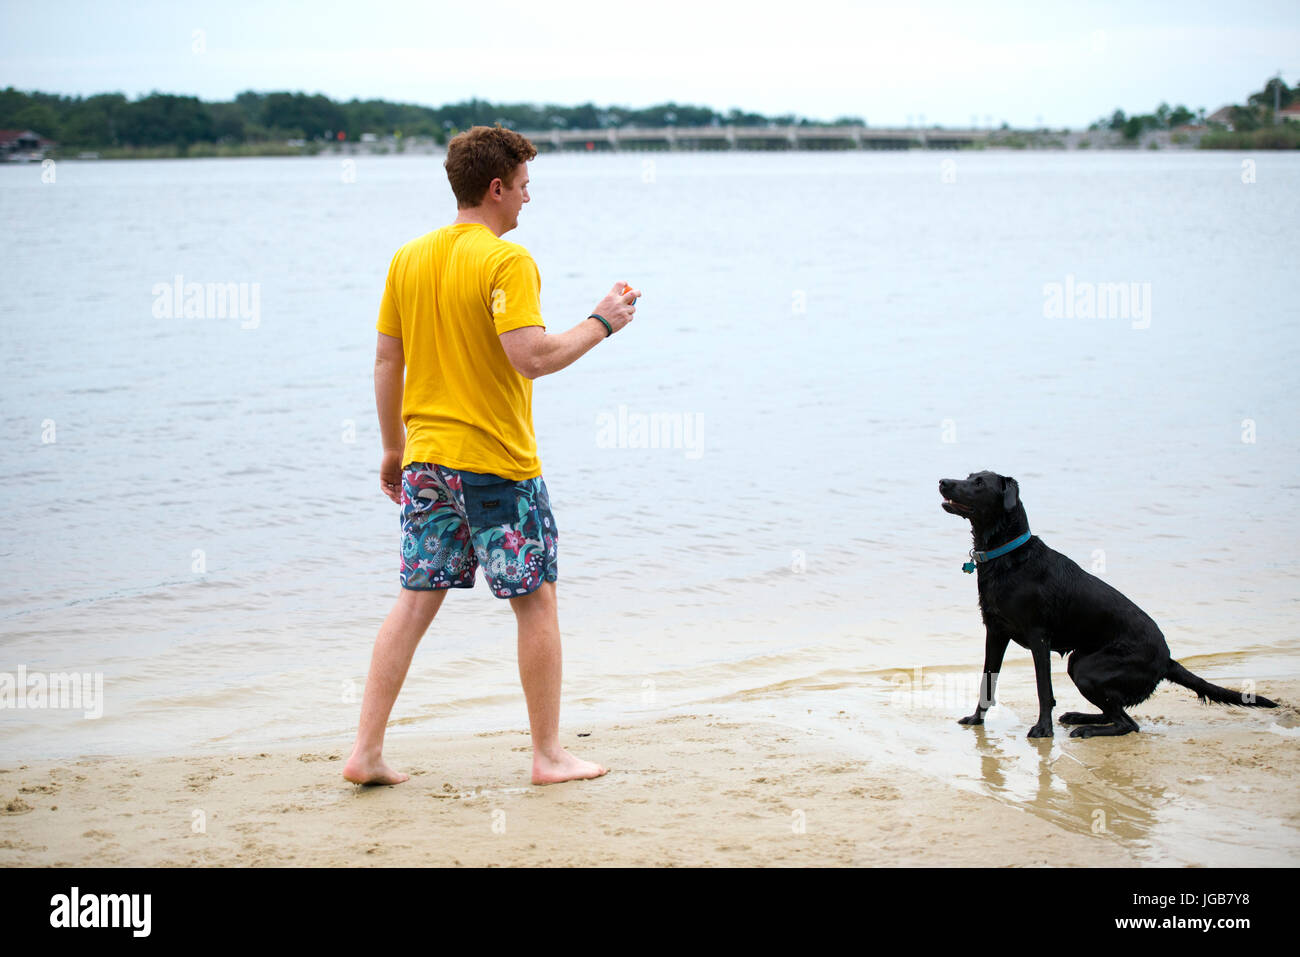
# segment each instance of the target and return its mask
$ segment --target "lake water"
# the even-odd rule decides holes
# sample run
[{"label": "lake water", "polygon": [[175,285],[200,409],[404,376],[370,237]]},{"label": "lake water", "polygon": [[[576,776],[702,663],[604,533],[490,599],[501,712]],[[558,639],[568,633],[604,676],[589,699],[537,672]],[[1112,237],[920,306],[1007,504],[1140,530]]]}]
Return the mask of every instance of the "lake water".
[{"label": "lake water", "polygon": [[[531,164],[531,199],[510,239],[528,246],[541,268],[543,312],[555,332],[579,322],[617,279],[645,290],[633,325],[535,388],[536,434],[559,526],[566,727],[757,698],[765,714],[798,720],[810,689],[833,688],[839,707],[865,709],[894,670],[957,668],[974,683],[984,646],[973,579],[959,570],[970,544],[967,524],[940,510],[937,480],[987,468],[1017,477],[1033,531],[1134,598],[1161,625],[1177,658],[1220,655],[1207,677],[1266,679],[1299,672],[1297,541],[1300,537],[1300,273],[1294,267],[1300,209],[1300,156],[1258,153],[918,153],[545,155]],[[0,168],[5,279],[0,321],[0,671],[101,673],[105,713],[95,721],[69,710],[0,710],[0,760],[256,747],[309,740],[350,747],[375,632],[397,592],[398,510],[377,489],[379,446],[372,391],[374,324],[388,262],[399,244],[451,220],[455,208],[438,158],[382,157],[61,163],[47,184],[36,166]],[[482,586],[450,595],[419,651],[396,709],[394,735],[526,727],[511,612]],[[168,315],[176,281],[235,285],[247,310],[221,316]],[[1051,283],[1076,302],[1091,288],[1116,315],[1052,314]],[[637,448],[638,420],[684,425],[677,448]],[[1028,654],[1013,648],[1008,664],[1030,687]],[[1108,301],[1122,282],[1132,302]]]}]

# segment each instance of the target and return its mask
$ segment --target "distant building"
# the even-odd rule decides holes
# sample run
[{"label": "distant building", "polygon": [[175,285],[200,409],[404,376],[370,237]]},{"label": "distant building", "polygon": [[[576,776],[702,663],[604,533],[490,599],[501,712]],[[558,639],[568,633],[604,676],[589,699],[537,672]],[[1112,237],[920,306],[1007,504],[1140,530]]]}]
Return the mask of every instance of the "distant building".
[{"label": "distant building", "polygon": [[1289,119],[1296,120],[1300,120],[1300,102],[1296,102],[1291,105],[1277,110],[1275,116],[1275,120],[1279,122]]},{"label": "distant building", "polygon": [[0,160],[17,162],[38,161],[44,158],[45,153],[56,145],[53,141],[43,137],[31,130],[0,130]]},{"label": "distant building", "polygon": [[[1233,112],[1236,108],[1232,106],[1226,106],[1207,117],[1207,123],[1217,123],[1223,125],[1230,131],[1234,130],[1233,121]],[[1274,113],[1274,124],[1289,120],[1300,120],[1300,101],[1289,106],[1281,108]]]},{"label": "distant building", "polygon": [[1233,128],[1233,106],[1229,105],[1223,107],[1211,114],[1207,118],[1207,124],[1216,123],[1226,126],[1230,132]]}]

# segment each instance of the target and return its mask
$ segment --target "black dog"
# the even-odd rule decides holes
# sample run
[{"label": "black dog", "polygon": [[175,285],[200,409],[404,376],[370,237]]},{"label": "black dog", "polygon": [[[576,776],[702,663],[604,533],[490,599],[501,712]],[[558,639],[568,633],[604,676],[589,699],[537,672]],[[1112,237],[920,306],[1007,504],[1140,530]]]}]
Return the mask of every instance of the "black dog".
[{"label": "black dog", "polygon": [[986,631],[986,649],[980,697],[975,713],[959,720],[961,724],[978,725],[994,702],[995,683],[1010,640],[1032,651],[1040,707],[1038,721],[1028,733],[1030,738],[1053,736],[1050,652],[1071,653],[1067,671],[1083,696],[1101,710],[1100,714],[1065,713],[1060,719],[1064,725],[1078,725],[1070,736],[1120,735],[1139,730],[1137,724],[1123,709],[1146,700],[1163,679],[1193,690],[1204,703],[1276,708],[1274,701],[1218,687],[1196,676],[1171,659],[1166,640],[1153,620],[1118,590],[1090,574],[1031,534],[1016,480],[985,471],[971,475],[965,480],[944,479],[939,484],[944,510],[970,520],[975,548],[963,570],[977,572],[979,604]]}]

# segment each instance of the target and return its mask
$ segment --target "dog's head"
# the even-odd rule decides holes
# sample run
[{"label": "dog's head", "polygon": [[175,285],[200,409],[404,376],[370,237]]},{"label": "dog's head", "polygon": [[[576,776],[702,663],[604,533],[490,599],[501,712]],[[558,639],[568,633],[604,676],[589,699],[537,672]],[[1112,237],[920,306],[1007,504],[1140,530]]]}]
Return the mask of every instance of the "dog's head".
[{"label": "dog's head", "polygon": [[944,499],[942,506],[944,510],[969,520],[977,527],[996,524],[1009,512],[1014,511],[1019,503],[1019,488],[1015,479],[987,471],[970,474],[965,480],[944,479],[939,482],[939,490]]}]

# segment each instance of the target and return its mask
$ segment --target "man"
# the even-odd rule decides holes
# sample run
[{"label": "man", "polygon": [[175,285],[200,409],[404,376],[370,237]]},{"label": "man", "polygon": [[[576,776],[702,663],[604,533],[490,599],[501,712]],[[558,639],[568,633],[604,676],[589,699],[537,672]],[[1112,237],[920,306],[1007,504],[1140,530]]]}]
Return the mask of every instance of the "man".
[{"label": "man", "polygon": [[343,772],[345,779],[361,784],[398,784],[410,777],[388,767],[381,754],[386,724],[416,648],[450,588],[471,588],[480,565],[493,595],[509,600],[517,618],[519,670],[528,708],[533,747],[532,782],[538,784],[599,777],[607,769],[571,755],[558,744],[558,724],[562,668],[556,592],[558,535],[537,451],[531,408],[532,380],[562,370],[632,320],[640,292],[618,281],[589,317],[562,334],[547,333],[539,308],[539,270],[526,248],[499,238],[517,226],[521,207],[528,202],[528,163],[537,153],[525,136],[499,127],[473,127],[450,141],[445,166],[459,208],[456,221],[402,246],[392,260],[378,320],[375,389],[383,446],[380,480],[384,493],[402,506],[402,559],[399,597],[378,633],[364,695],[358,737]]}]

